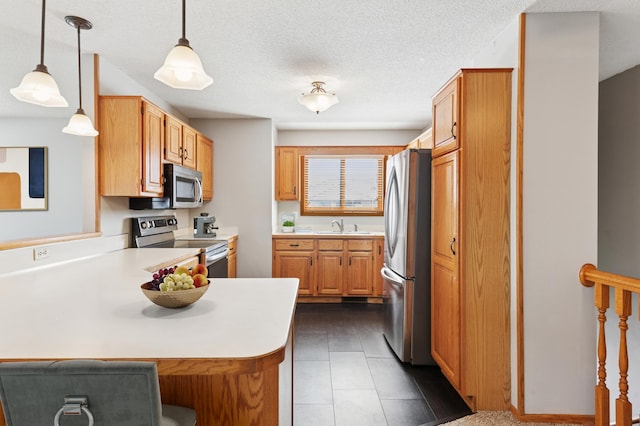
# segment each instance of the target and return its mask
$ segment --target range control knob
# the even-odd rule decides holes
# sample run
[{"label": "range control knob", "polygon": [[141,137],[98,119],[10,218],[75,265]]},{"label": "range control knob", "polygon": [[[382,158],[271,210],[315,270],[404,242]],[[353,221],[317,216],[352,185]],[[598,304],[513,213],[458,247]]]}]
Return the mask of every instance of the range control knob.
[{"label": "range control knob", "polygon": [[140,224],[141,229],[146,229],[148,227],[148,223],[146,221],[142,221]]},{"label": "range control knob", "polygon": [[168,218],[168,223],[169,225],[173,225],[177,223],[177,220],[176,219],[170,218],[169,220]]}]

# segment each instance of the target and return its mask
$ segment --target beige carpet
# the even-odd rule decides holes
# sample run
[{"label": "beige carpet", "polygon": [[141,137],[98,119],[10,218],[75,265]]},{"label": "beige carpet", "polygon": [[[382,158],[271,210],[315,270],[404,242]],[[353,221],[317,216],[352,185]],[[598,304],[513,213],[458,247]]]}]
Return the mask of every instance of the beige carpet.
[{"label": "beige carpet", "polygon": [[[445,423],[442,425],[461,426],[508,426],[513,425],[536,426],[547,426],[560,425],[555,423],[540,423],[520,422],[515,419],[511,412],[505,411],[480,411],[476,413],[456,420],[451,422]],[[562,426],[572,426],[567,424],[563,424]]]}]

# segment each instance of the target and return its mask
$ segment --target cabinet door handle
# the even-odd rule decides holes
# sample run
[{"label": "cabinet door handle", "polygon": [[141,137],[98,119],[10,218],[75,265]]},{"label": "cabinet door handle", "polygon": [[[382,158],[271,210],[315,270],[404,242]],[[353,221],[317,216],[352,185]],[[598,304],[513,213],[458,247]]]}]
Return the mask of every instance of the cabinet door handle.
[{"label": "cabinet door handle", "polygon": [[290,244],[290,247],[299,247],[299,244],[297,243],[293,244]]},{"label": "cabinet door handle", "polygon": [[297,189],[295,185],[294,184],[293,190],[293,194],[296,195],[297,195]]},{"label": "cabinet door handle", "polygon": [[184,157],[182,158],[187,159],[188,159],[188,150],[184,149]]},{"label": "cabinet door handle", "polygon": [[340,256],[340,260],[339,265],[342,266],[342,256]]},{"label": "cabinet door handle", "polygon": [[183,147],[180,147],[179,150],[179,157],[181,157],[182,159],[183,155]]},{"label": "cabinet door handle", "polygon": [[456,134],[454,132],[455,127],[456,129],[456,124],[458,123],[454,122],[453,123],[451,129],[451,134],[454,140],[455,138],[456,140]]},{"label": "cabinet door handle", "polygon": [[313,258],[311,255],[310,260],[310,265],[313,266]]},{"label": "cabinet door handle", "polygon": [[456,255],[456,253],[453,247],[454,244],[456,240],[455,236],[454,238],[453,236],[450,242],[450,249],[453,255]]}]

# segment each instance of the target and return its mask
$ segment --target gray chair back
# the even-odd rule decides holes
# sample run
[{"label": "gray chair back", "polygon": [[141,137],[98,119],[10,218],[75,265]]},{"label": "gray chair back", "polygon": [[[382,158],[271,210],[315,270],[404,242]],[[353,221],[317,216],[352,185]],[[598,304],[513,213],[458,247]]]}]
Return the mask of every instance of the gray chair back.
[{"label": "gray chair back", "polygon": [[[164,421],[156,364],[152,362],[124,361],[71,360],[65,361],[0,362],[0,397],[7,426],[29,426],[52,425],[56,414],[65,403],[65,396],[88,396],[88,408],[95,419],[95,424],[101,426],[160,426],[164,424],[191,426],[195,424],[195,411],[178,406],[178,415],[184,418]],[[85,426],[89,424],[87,414],[72,416],[61,416],[60,426]]]}]

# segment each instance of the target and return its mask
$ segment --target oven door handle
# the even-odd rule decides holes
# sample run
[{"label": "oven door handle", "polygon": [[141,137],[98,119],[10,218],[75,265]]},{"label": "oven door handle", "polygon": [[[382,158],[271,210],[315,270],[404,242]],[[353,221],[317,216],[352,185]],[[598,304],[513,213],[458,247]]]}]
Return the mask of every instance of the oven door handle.
[{"label": "oven door handle", "polygon": [[228,256],[229,251],[230,250],[226,249],[225,250],[219,253],[214,254],[206,256],[206,261],[207,265],[209,265],[218,261]]}]

